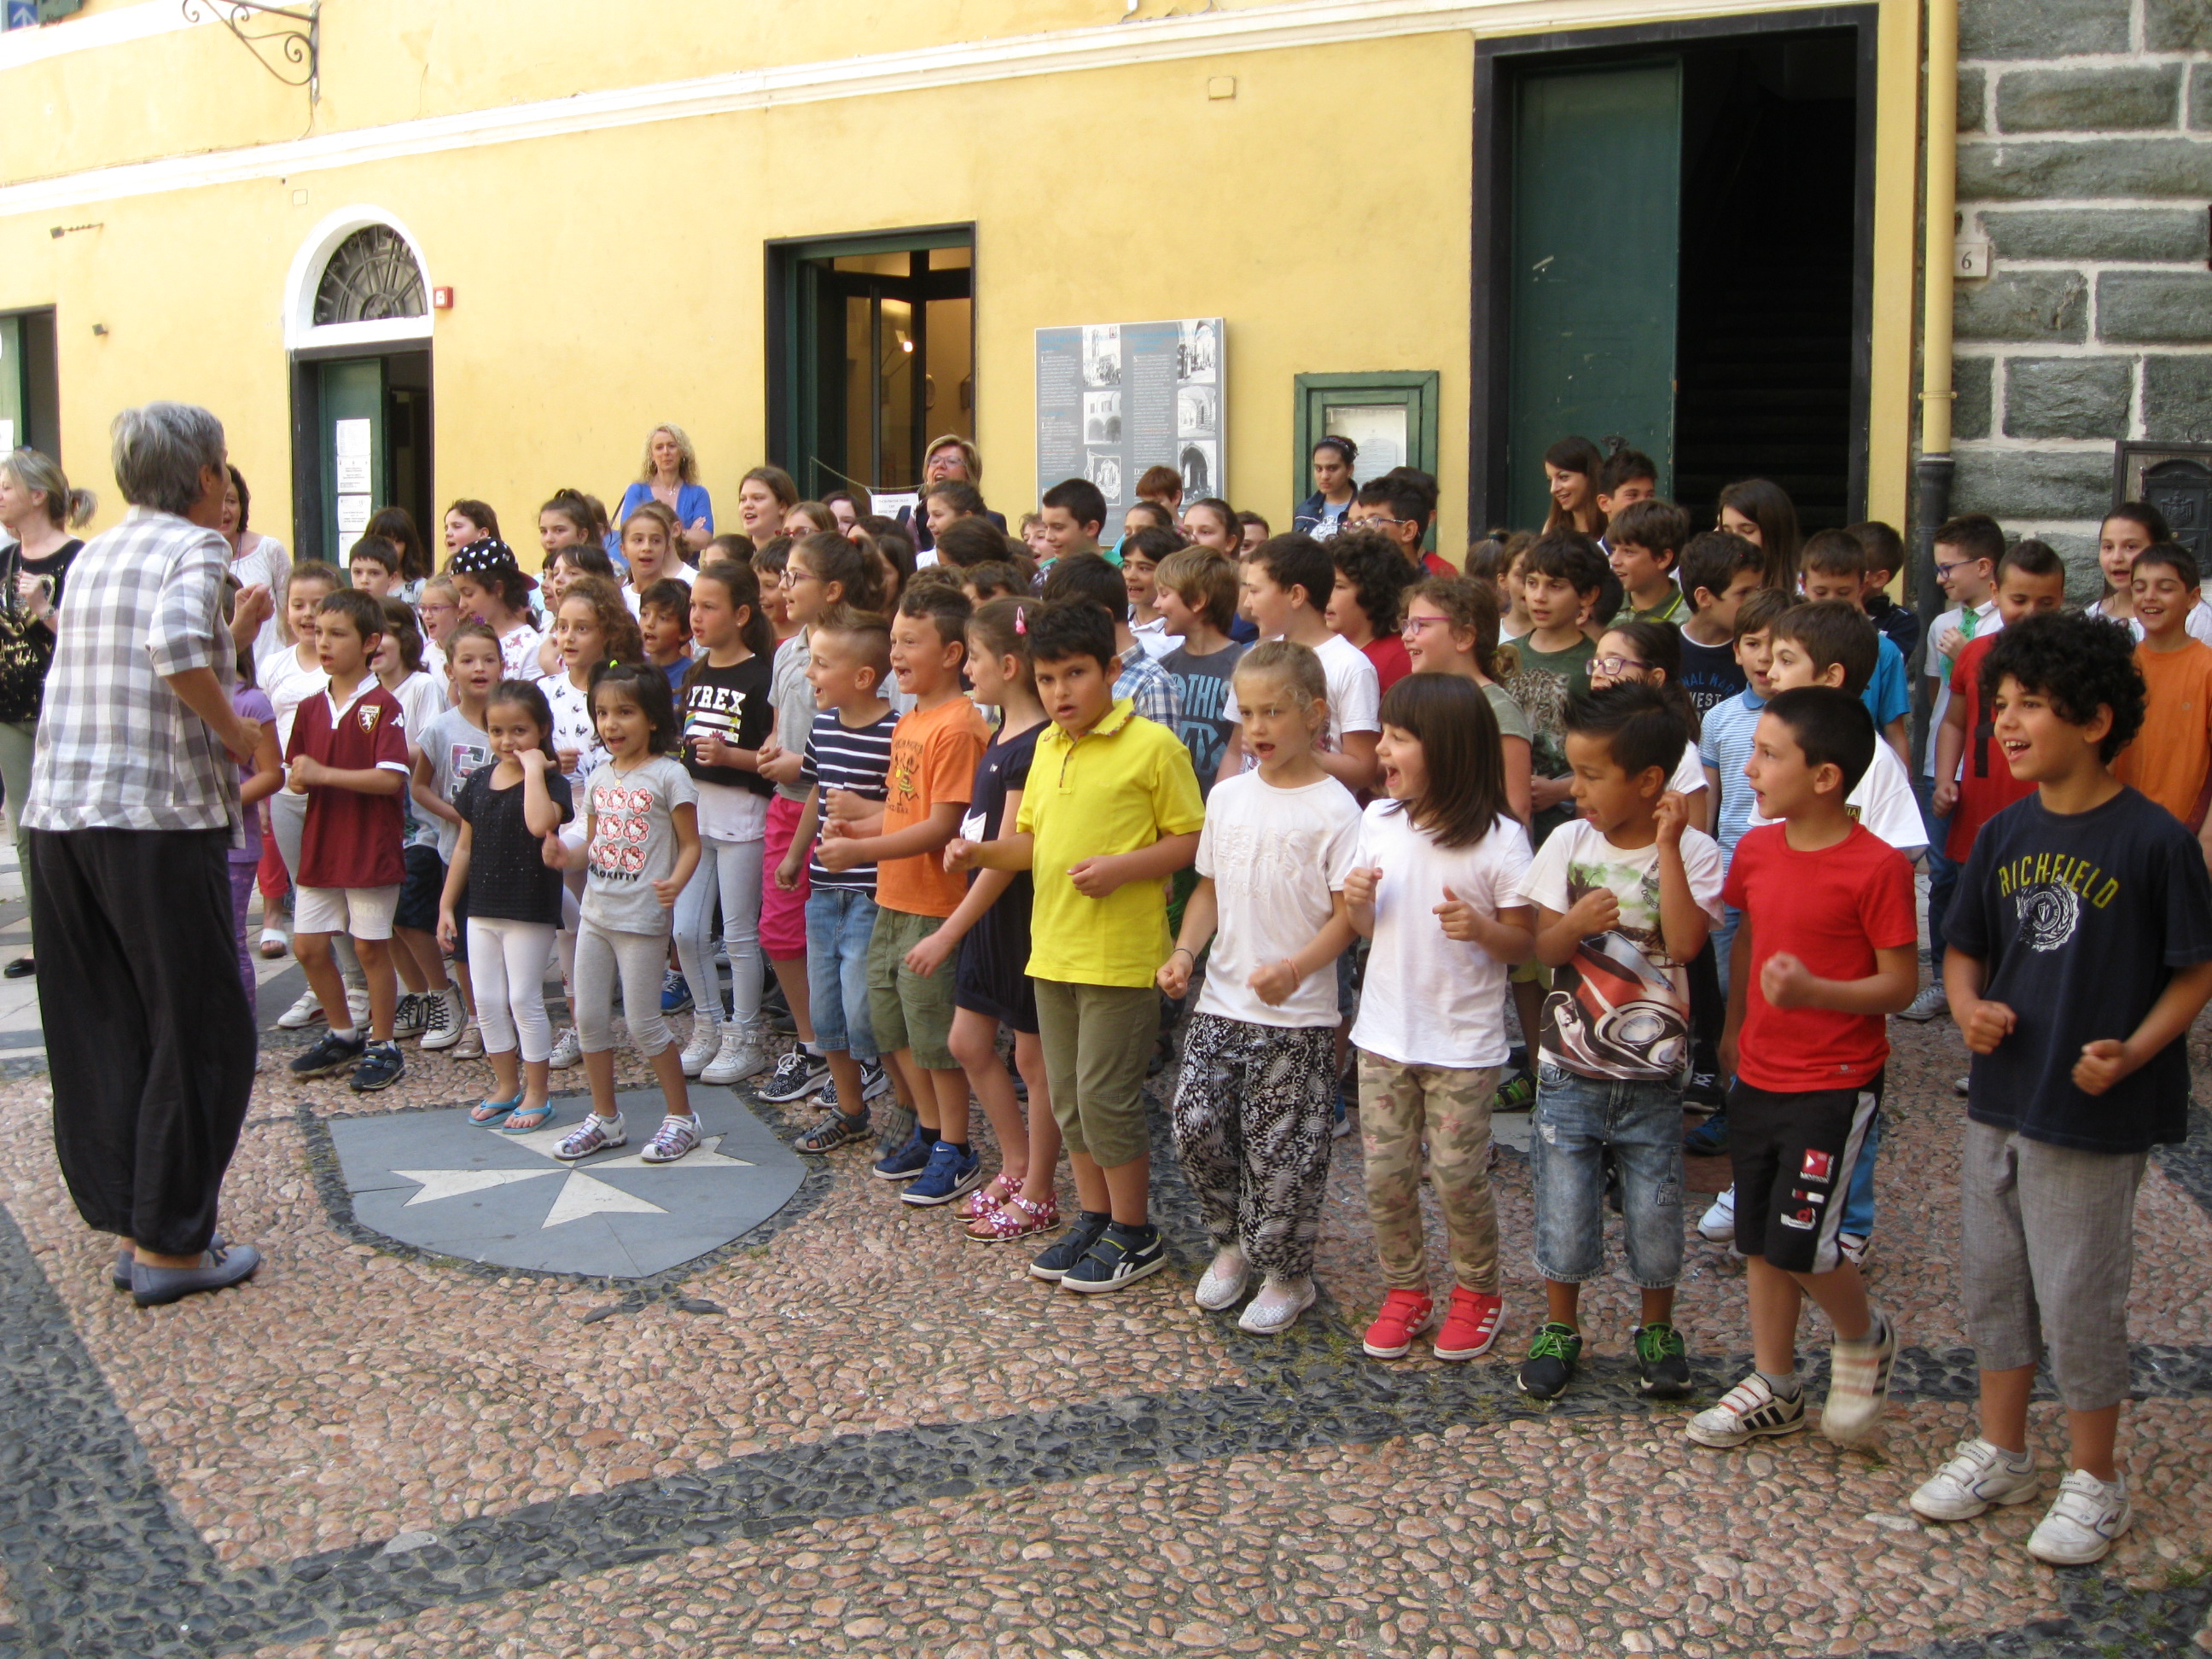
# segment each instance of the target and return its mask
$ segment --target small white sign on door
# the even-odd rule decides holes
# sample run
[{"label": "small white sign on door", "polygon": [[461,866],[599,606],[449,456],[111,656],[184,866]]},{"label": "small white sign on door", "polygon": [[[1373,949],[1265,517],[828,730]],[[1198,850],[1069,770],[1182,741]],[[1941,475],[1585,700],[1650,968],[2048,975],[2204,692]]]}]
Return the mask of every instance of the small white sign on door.
[{"label": "small white sign on door", "polygon": [[372,488],[371,470],[372,422],[368,418],[342,419],[334,422],[335,488],[341,496],[353,493],[367,494]]},{"label": "small white sign on door", "polygon": [[337,497],[336,519],[337,532],[342,538],[357,538],[366,532],[372,513],[372,497],[366,494],[341,494]]}]

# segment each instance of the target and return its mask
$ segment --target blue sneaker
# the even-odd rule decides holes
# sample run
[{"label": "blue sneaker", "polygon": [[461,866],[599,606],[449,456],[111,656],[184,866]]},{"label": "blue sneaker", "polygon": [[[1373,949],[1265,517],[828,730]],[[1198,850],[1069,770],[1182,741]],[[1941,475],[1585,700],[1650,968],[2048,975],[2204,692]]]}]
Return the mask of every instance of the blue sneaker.
[{"label": "blue sneaker", "polygon": [[1685,1133],[1682,1146],[1686,1153],[1701,1156],[1716,1156],[1728,1152],[1729,1139],[1728,1119],[1725,1113],[1713,1115],[1697,1127]]},{"label": "blue sneaker", "polygon": [[929,1164],[935,1140],[924,1138],[923,1133],[918,1126],[905,1144],[897,1151],[880,1159],[872,1166],[875,1176],[891,1181],[908,1181],[920,1176]]},{"label": "blue sneaker", "polygon": [[664,1016],[678,1014],[693,1007],[693,997],[687,980],[682,973],[673,969],[665,972],[660,1008]]},{"label": "blue sneaker", "polygon": [[961,1196],[980,1184],[983,1178],[980,1155],[971,1149],[963,1155],[950,1142],[940,1139],[930,1150],[928,1162],[920,1176],[911,1182],[900,1195],[902,1201],[921,1207],[944,1205]]}]

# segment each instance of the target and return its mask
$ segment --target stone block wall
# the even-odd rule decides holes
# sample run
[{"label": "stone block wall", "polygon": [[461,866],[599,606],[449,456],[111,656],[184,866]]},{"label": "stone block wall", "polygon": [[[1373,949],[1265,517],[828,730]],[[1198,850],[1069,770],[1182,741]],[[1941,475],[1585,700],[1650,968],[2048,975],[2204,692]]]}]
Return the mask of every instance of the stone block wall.
[{"label": "stone block wall", "polygon": [[[2094,535],[2111,496],[2116,442],[2124,438],[2212,442],[2212,0],[1961,0],[1958,186],[1962,234],[1991,243],[1991,275],[1956,283],[1954,512],[1989,511],[2014,535],[2039,534],[2067,555],[2081,598],[2098,592]],[[1931,258],[1949,252],[1944,239],[1930,227]]]}]

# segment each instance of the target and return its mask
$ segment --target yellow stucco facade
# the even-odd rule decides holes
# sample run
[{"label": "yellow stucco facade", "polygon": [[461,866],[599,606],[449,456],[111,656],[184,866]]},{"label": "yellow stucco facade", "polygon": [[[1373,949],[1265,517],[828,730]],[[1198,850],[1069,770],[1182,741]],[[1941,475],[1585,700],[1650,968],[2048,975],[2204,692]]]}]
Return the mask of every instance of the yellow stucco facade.
[{"label": "yellow stucco facade", "polygon": [[[438,497],[483,496],[521,526],[556,485],[617,491],[653,422],[684,424],[726,518],[739,472],[767,454],[765,241],[956,222],[975,227],[975,420],[993,504],[1021,509],[1036,489],[1033,330],[1076,323],[1218,314],[1228,319],[1228,493],[1280,522],[1306,485],[1291,473],[1293,376],[1308,371],[1439,370],[1443,547],[1463,544],[1468,448],[1472,112],[1478,38],[1784,9],[1600,0],[1449,5],[1432,0],[1245,0],[1185,16],[1155,1],[977,0],[934,6],[871,0],[672,0],[650,7],[554,0],[325,0],[318,102],[264,74],[221,27],[183,24],[175,0],[93,0],[77,17],[0,40],[0,307],[56,307],[64,463],[109,500],[105,425],[116,408],[158,396],[205,403],[226,421],[234,457],[256,483],[256,523],[284,534],[292,443],[286,302],[303,245],[333,212],[360,206],[404,229],[455,304],[433,318]],[[1913,0],[1880,0],[1867,478],[1869,511],[1901,523],[1909,482],[1920,17]]]}]

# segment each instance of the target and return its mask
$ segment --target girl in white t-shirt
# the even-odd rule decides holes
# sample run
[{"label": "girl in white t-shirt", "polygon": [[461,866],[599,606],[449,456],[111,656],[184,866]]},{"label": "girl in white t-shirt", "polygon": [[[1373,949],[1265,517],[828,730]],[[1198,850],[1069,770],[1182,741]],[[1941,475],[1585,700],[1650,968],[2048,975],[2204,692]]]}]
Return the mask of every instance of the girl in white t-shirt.
[{"label": "girl in white t-shirt", "polygon": [[1189,1024],[1173,1121],[1177,1149],[1217,1250],[1195,1292],[1200,1308],[1223,1310],[1242,1297],[1254,1267],[1266,1277],[1238,1323],[1250,1333],[1285,1331],[1316,1298],[1311,1268],[1329,1157],[1335,1085],[1334,1037],[1340,1015],[1335,962],[1354,940],[1344,890],[1356,853],[1362,818],[1353,796],[1316,762],[1314,750],[1329,720],[1326,679],[1320,660],[1308,647],[1274,640],[1256,644],[1237,664],[1233,678],[1246,748],[1259,767],[1218,783],[1210,798],[1195,863],[1200,879],[1186,906],[1177,945],[1157,976],[1161,988],[1176,1000],[1187,994],[1199,953],[1212,940],[1212,955]]},{"label": "girl in white t-shirt", "polygon": [[1533,952],[1531,911],[1512,896],[1531,860],[1528,838],[1506,801],[1498,724],[1481,690],[1459,675],[1414,673],[1399,681],[1383,698],[1378,756],[1388,799],[1368,806],[1346,893],[1353,928],[1373,940],[1352,1043],[1358,1051],[1360,1115],[1369,1208],[1386,1279],[1386,1301],[1364,1340],[1370,1357],[1399,1358],[1435,1321],[1419,1196],[1425,1139],[1430,1180],[1444,1214],[1456,1283],[1432,1352],[1440,1359],[1465,1360],[1488,1351],[1502,1322],[1498,1226],[1487,1174],[1492,1095],[1509,1049],[1503,1015],[1507,969]]},{"label": "girl in white t-shirt", "polygon": [[[1601,635],[1589,665],[1589,688],[1594,691],[1631,681],[1660,688],[1685,720],[1689,738],[1684,756],[1672,771],[1667,787],[1687,799],[1706,789],[1707,783],[1698,750],[1700,724],[1695,706],[1680,684],[1681,656],[1680,631],[1671,623],[1638,619],[1613,623]],[[1705,802],[1692,801],[1691,823],[1704,822]]]}]

